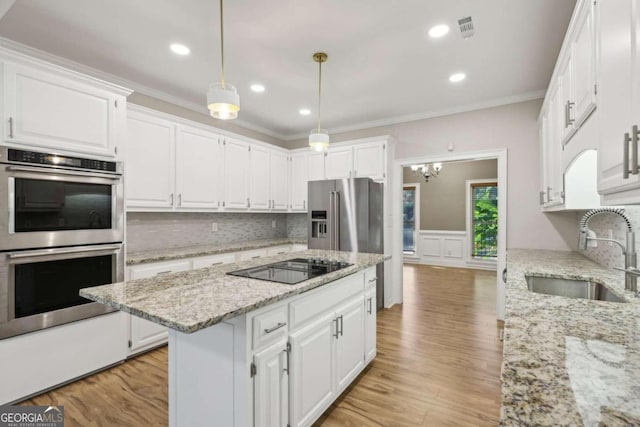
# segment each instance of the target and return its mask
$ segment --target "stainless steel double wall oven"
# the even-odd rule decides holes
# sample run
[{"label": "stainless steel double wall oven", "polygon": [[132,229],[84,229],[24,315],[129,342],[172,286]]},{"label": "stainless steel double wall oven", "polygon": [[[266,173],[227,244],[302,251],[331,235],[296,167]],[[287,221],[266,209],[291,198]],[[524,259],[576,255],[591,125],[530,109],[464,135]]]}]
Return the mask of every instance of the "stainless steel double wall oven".
[{"label": "stainless steel double wall oven", "polygon": [[122,281],[124,277],[124,209],[122,163],[22,150],[0,146],[0,338],[5,338],[110,312],[104,305],[81,298],[78,294],[80,288]]}]

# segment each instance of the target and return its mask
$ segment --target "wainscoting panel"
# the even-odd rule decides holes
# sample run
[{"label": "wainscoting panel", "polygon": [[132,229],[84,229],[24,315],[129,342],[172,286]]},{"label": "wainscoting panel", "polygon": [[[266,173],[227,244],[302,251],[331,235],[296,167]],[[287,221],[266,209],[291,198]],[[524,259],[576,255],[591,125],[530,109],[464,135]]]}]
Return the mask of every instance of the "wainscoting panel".
[{"label": "wainscoting panel", "polygon": [[421,230],[418,234],[418,252],[420,260],[419,262],[423,264],[449,266],[453,266],[466,267],[466,258],[467,236],[465,231],[449,231],[427,230]]}]

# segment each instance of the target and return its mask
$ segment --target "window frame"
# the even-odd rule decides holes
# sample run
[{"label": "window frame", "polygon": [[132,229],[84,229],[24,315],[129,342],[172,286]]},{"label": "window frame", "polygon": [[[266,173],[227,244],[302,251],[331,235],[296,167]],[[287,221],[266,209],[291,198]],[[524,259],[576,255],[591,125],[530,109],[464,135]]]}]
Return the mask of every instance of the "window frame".
[{"label": "window frame", "polygon": [[415,188],[415,194],[414,217],[415,218],[414,225],[414,246],[415,250],[413,253],[404,251],[404,245],[402,248],[404,256],[413,256],[418,257],[419,249],[418,241],[418,237],[420,229],[420,192],[421,190],[419,181],[415,183],[403,183],[403,191],[408,188]]},{"label": "window frame", "polygon": [[[473,256],[474,251],[473,224],[472,201],[472,188],[478,186],[494,185],[499,188],[498,178],[487,178],[483,179],[476,179],[466,180],[466,227],[467,239],[468,259],[473,262],[483,263],[496,264],[497,259],[476,257]],[[500,222],[498,218],[498,225]]]}]

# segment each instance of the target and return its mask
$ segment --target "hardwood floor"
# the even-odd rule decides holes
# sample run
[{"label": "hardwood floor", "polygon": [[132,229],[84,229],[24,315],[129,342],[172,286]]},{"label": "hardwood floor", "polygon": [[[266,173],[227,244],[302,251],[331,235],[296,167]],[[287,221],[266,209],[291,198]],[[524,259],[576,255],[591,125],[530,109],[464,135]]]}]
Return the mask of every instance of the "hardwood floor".
[{"label": "hardwood floor", "polygon": [[[502,348],[495,316],[495,273],[475,270],[406,265],[404,269],[404,304],[378,313],[378,355],[372,363],[322,417],[315,425],[323,426],[477,426],[498,424],[500,403],[500,369]],[[23,404],[63,404],[65,408],[66,426],[155,426],[167,424],[167,348],[164,347],[105,371],[31,399]]]},{"label": "hardwood floor", "polygon": [[371,365],[315,425],[320,426],[476,426],[498,425],[500,405],[500,373],[502,349],[495,311],[496,292],[496,273],[475,270],[447,268],[418,265],[404,265],[404,304],[378,313],[378,353]]}]

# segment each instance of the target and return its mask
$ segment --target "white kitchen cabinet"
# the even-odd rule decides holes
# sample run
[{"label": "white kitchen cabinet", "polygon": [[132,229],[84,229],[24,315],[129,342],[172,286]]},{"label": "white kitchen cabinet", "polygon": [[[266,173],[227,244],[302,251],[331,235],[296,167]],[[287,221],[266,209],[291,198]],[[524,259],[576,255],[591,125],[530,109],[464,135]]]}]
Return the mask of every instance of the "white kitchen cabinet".
[{"label": "white kitchen cabinet", "polygon": [[174,169],[175,147],[175,125],[171,122],[151,115],[138,112],[130,111],[128,115],[127,126],[127,144],[125,164],[125,183],[127,203],[127,208],[159,208],[172,209],[175,202],[175,173]]},{"label": "white kitchen cabinet", "polygon": [[271,203],[269,195],[270,173],[270,150],[260,146],[251,146],[249,155],[250,159],[250,163],[249,170],[242,170],[243,173],[248,173],[250,176],[249,189],[250,187],[249,207],[254,210],[269,210]]},{"label": "white kitchen cabinet", "polygon": [[375,143],[358,144],[353,147],[354,155],[354,172],[353,176],[357,178],[368,177],[377,180],[382,180],[386,178],[386,143],[373,142]]},{"label": "white kitchen cabinet", "polygon": [[291,334],[289,339],[291,345],[290,364],[291,368],[290,383],[292,400],[290,407],[290,425],[295,426],[308,426],[319,417],[335,398],[335,351],[337,330],[336,326],[337,320],[333,312],[319,318],[298,332]]},{"label": "white kitchen cabinet", "polygon": [[192,259],[192,268],[194,269],[207,268],[236,262],[236,255],[233,253],[227,253],[223,254],[200,257]]},{"label": "white kitchen cabinet", "polygon": [[[168,328],[141,318],[137,316],[131,315],[130,320],[129,354],[133,355],[165,343],[168,338]],[[129,268],[129,280],[133,280],[147,278],[190,270],[191,266],[190,260],[180,260],[144,265],[134,266]]]},{"label": "white kitchen cabinet", "polygon": [[365,364],[372,360],[376,355],[376,340],[377,342],[376,334],[377,332],[376,317],[376,287],[374,286],[365,291],[364,307],[365,313],[364,329],[365,329],[364,335],[365,355]]},{"label": "white kitchen cabinet", "polygon": [[556,113],[560,127],[560,141],[564,145],[572,135],[575,130],[575,121],[573,118],[575,107],[573,89],[573,83],[572,74],[573,70],[572,63],[572,57],[569,53],[569,56],[563,60],[563,65],[561,66],[558,81],[558,106],[556,109]]},{"label": "white kitchen cabinet", "polygon": [[307,208],[309,165],[307,153],[298,153],[290,157],[290,209],[294,211],[306,212]]},{"label": "white kitchen cabinet", "polygon": [[280,246],[272,247],[267,249],[267,254],[268,256],[277,255],[283,254],[291,252],[292,247],[290,246],[292,245],[282,245],[284,246]]},{"label": "white kitchen cabinet", "polygon": [[564,111],[562,93],[560,88],[557,85],[551,94],[549,106],[550,110],[546,124],[543,145],[543,160],[545,163],[544,171],[546,176],[543,176],[546,195],[546,207],[558,205],[563,202],[563,185],[561,165],[562,148],[561,135],[564,128]]},{"label": "white kitchen cabinet", "polygon": [[270,156],[269,191],[271,203],[270,210],[287,210],[288,206],[288,186],[289,188],[288,169],[289,163],[287,154],[284,152],[274,150],[270,150]]},{"label": "white kitchen cabinet", "polygon": [[[250,157],[249,144],[242,141],[230,138],[225,138],[223,144],[225,156],[224,179],[224,207],[228,209],[248,209],[250,200],[249,191],[249,180],[254,174],[249,170],[251,166]],[[262,177],[265,179],[266,175]]]},{"label": "white kitchen cabinet", "polygon": [[[598,113],[600,117],[598,156],[598,191],[602,196],[603,204],[631,204],[640,203],[640,174],[634,174],[635,170],[633,162],[634,154],[638,149],[638,133],[634,131],[634,126],[640,126],[640,91],[638,79],[640,72],[640,53],[637,48],[640,41],[640,0],[622,0],[617,2],[599,1],[597,5],[599,26],[597,32],[599,44],[598,85]],[[623,162],[623,155],[625,144],[628,149],[627,163]]]},{"label": "white kitchen cabinet", "polygon": [[364,361],[365,345],[364,347],[365,333],[364,329],[365,321],[365,312],[362,293],[336,310],[339,337],[337,338],[335,347],[336,355],[336,393],[339,394],[351,383],[364,367]]},{"label": "white kitchen cabinet", "polygon": [[288,361],[287,340],[283,339],[270,347],[260,352],[253,357],[256,368],[254,387],[254,427],[286,427],[288,423],[288,404],[289,400],[288,391]]},{"label": "white kitchen cabinet", "polygon": [[243,261],[254,260],[265,257],[268,255],[267,249],[263,249],[258,249],[241,252],[239,255],[239,261]]},{"label": "white kitchen cabinet", "polygon": [[349,147],[332,147],[327,151],[325,161],[325,173],[326,179],[340,179],[351,178],[353,173],[353,149],[350,145]]},{"label": "white kitchen cabinet", "polygon": [[217,209],[220,204],[220,189],[221,169],[223,162],[222,144],[219,135],[196,128],[185,126],[179,126],[177,130],[176,153],[176,209]]},{"label": "white kitchen cabinet", "polygon": [[326,153],[322,152],[312,152],[308,154],[308,181],[312,181],[321,180],[327,179],[325,172],[325,163]]},{"label": "white kitchen cabinet", "polygon": [[3,86],[3,99],[4,123],[8,128],[5,134],[5,142],[32,145],[48,151],[58,150],[104,157],[116,157],[117,147],[124,134],[126,111],[126,98],[122,92],[118,93],[107,89],[106,85],[84,76],[45,65],[41,67],[6,61],[3,64],[4,81]]},{"label": "white kitchen cabinet", "polygon": [[586,1],[578,13],[572,49],[573,75],[573,105],[571,113],[571,117],[575,120],[575,127],[579,128],[594,110],[596,106],[596,58],[595,19],[595,13],[596,7],[592,1]]}]

